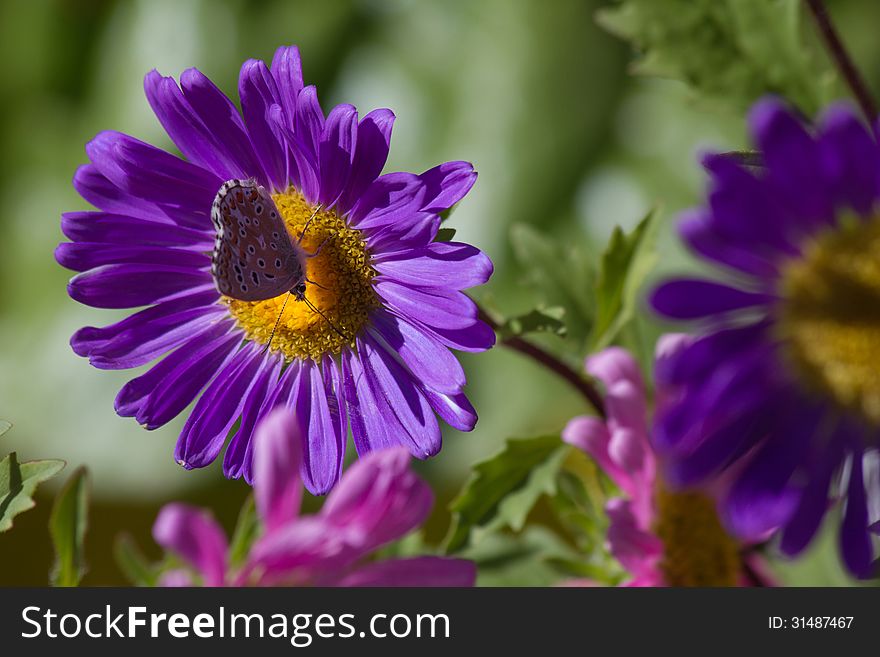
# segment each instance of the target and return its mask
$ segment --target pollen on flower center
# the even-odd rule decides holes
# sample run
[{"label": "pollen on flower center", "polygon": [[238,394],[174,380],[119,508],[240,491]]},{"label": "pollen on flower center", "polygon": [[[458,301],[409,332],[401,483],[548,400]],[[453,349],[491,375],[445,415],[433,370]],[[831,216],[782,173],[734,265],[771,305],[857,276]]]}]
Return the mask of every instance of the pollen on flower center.
[{"label": "pollen on flower center", "polygon": [[[319,250],[318,255],[306,259],[306,298],[321,314],[311,309],[308,304],[285,294],[267,300],[251,302],[224,297],[224,301],[249,339],[262,344],[268,343],[274,326],[278,322],[270,348],[283,354],[288,359],[318,359],[325,354],[337,354],[351,342],[365,323],[371,310],[379,304],[372,286],[375,270],[371,267],[369,254],[360,232],[352,228],[332,210],[321,210],[312,219],[300,245],[308,254]],[[314,209],[299,192],[290,187],[286,192],[274,194],[273,199],[294,242],[298,241]]]},{"label": "pollen on flower center", "polygon": [[675,587],[736,586],[742,563],[737,543],[723,528],[717,514],[714,501],[706,495],[695,492],[672,492],[658,482],[655,500],[658,513],[653,532],[663,541],[663,557],[660,565],[666,585]]},{"label": "pollen on flower center", "polygon": [[866,221],[853,219],[820,236],[805,247],[802,258],[791,262],[784,272],[782,290],[784,299],[780,326],[787,353],[801,379],[817,392],[831,397],[840,406],[857,412],[874,424],[880,425],[880,217]]}]

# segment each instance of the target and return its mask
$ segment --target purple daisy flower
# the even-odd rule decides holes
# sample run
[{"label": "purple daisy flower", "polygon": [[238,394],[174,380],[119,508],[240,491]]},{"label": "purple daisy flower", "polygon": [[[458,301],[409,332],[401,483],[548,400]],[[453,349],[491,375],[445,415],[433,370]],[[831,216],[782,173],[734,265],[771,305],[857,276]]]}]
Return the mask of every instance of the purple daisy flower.
[{"label": "purple daisy flower", "polygon": [[[166,357],[122,388],[115,402],[116,411],[151,430],[164,425],[197,399],[177,444],[174,457],[185,469],[203,467],[215,460],[232,432],[224,457],[225,476],[253,481],[251,436],[258,421],[277,405],[295,409],[303,438],[303,479],[310,492],[325,493],[339,480],[349,424],[358,453],[404,444],[419,459],[438,453],[442,442],[436,415],[458,430],[470,431],[478,418],[463,391],[466,376],[450,349],[478,352],[493,346],[495,333],[477,317],[477,307],[461,290],[486,282],[493,270],[489,258],[468,244],[435,241],[442,214],[465,196],[477,177],[467,162],[447,162],[422,174],[398,173],[380,175],[386,162],[394,114],[382,108],[359,119],[355,107],[340,104],[324,116],[314,86],[303,86],[298,48],[281,47],[270,65],[251,59],[242,66],[239,84],[242,112],[210,81],[195,68],[183,72],[179,83],[152,70],[145,78],[146,98],[185,160],[118,132],[101,132],[85,147],[91,163],[79,168],[73,182],[80,195],[100,211],[64,213],[61,228],[70,240],[56,249],[57,262],[78,272],[67,288],[72,299],[97,308],[145,308],[111,326],[82,328],[71,339],[73,350],[101,369],[133,368]],[[316,255],[305,262],[307,304],[283,294],[263,301],[244,301],[220,294],[212,273],[212,205],[227,181],[252,179],[269,194],[293,242]]]},{"label": "purple daisy flower", "polygon": [[854,575],[867,578],[876,572],[874,538],[880,513],[880,250],[880,146],[848,107],[832,107],[811,131],[777,99],[759,101],[750,114],[751,129],[764,165],[751,170],[717,154],[704,159],[712,180],[707,205],[684,216],[680,234],[693,251],[724,271],[728,282],[685,277],[664,283],[653,292],[651,304],[668,318],[697,321],[701,327],[694,342],[657,366],[660,380],[678,392],[660,415],[654,441],[664,460],[667,480],[684,487],[720,476],[730,484],[722,504],[725,521],[739,536],[756,540],[778,529],[783,553],[798,555],[811,541],[832,503],[842,503],[840,543],[845,564]]}]

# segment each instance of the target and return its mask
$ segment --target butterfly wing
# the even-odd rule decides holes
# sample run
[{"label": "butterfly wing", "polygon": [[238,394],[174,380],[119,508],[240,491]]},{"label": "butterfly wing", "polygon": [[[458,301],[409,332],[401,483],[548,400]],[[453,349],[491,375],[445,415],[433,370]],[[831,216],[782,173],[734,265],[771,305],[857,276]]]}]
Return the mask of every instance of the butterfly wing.
[{"label": "butterfly wing", "polygon": [[245,301],[258,301],[272,298],[290,291],[303,281],[305,271],[303,250],[292,242],[281,217],[269,193],[254,180],[230,180],[222,185],[212,205],[212,218],[217,232],[212,260],[212,273],[218,290],[222,295]]}]

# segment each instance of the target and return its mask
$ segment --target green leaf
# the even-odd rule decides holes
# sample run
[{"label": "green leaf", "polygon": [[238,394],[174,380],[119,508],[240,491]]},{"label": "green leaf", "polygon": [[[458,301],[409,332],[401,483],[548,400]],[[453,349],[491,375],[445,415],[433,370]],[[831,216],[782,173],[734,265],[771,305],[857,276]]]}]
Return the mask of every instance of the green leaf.
[{"label": "green leaf", "polygon": [[560,580],[559,569],[554,565],[554,561],[577,561],[578,553],[556,534],[541,526],[531,525],[518,535],[496,533],[487,536],[477,544],[469,547],[458,555],[476,562],[478,575],[477,585],[481,587],[508,586],[552,586]]},{"label": "green leaf", "polygon": [[570,448],[556,436],[544,436],[536,438],[508,440],[503,450],[498,454],[474,466],[474,473],[462,491],[450,505],[453,519],[446,545],[447,554],[460,550],[467,545],[475,530],[484,535],[505,527],[520,531],[529,512],[543,494],[554,495],[556,476]]},{"label": "green leaf", "polygon": [[34,507],[35,503],[32,497],[38,485],[56,475],[65,465],[64,461],[58,460],[46,460],[18,463],[16,453],[12,452],[0,462],[0,533],[9,530],[12,526],[13,517]]},{"label": "green leaf", "polygon": [[621,330],[633,316],[638,304],[640,287],[658,259],[655,244],[658,211],[654,208],[628,235],[619,227],[615,228],[608,245],[602,257],[596,288],[597,313],[591,340],[593,350],[602,349],[610,345]]},{"label": "green leaf", "polygon": [[84,542],[88,521],[89,482],[87,470],[81,466],[71,476],[56,497],[49,520],[49,528],[56,555],[56,560],[51,577],[52,585],[62,587],[76,587],[85,571],[84,554]]},{"label": "green leaf", "polygon": [[256,511],[254,497],[250,494],[240,510],[230,544],[229,553],[230,565],[234,567],[241,564],[245,559],[260,529],[260,523]]},{"label": "green leaf", "polygon": [[743,109],[763,95],[774,94],[786,97],[808,115],[813,115],[838,94],[839,81],[829,60],[819,56],[814,37],[803,23],[802,0],[620,0],[616,6],[602,10],[597,14],[598,23],[612,33],[631,42],[641,55],[632,68],[637,73],[681,80],[706,97],[734,104],[736,109]]},{"label": "green leaf", "polygon": [[0,436],[4,435],[8,431],[12,428],[12,424],[5,420],[0,419]]},{"label": "green leaf", "polygon": [[454,212],[458,206],[458,202],[451,207],[439,213],[439,216],[442,223],[448,220],[449,218]]},{"label": "green leaf", "polygon": [[537,308],[526,314],[506,319],[499,325],[498,332],[502,339],[514,336],[519,336],[531,333],[549,333],[564,337],[568,331],[563,319],[566,309],[559,307],[550,308]]},{"label": "green leaf", "polygon": [[440,228],[435,238],[434,242],[447,242],[452,241],[456,233],[456,229],[452,228]]},{"label": "green leaf", "polygon": [[539,302],[546,308],[556,307],[564,309],[563,318],[569,338],[582,345],[589,334],[594,319],[594,301],[591,292],[596,273],[584,243],[558,242],[526,224],[518,224],[511,227],[511,242],[515,256],[525,282],[531,285],[535,291]]},{"label": "green leaf", "polygon": [[115,561],[129,581],[135,585],[149,587],[157,586],[158,578],[155,567],[144,556],[130,535],[122,534],[115,539],[113,550]]}]

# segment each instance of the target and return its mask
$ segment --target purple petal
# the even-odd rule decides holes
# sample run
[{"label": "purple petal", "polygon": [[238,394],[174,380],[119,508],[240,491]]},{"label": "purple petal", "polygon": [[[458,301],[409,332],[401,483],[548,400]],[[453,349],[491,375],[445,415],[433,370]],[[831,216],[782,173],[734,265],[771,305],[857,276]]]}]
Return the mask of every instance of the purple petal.
[{"label": "purple petal", "polygon": [[862,456],[861,450],[852,453],[850,474],[847,491],[846,505],[840,531],[840,543],[843,560],[850,572],[862,579],[869,579],[874,575],[872,539],[868,530],[869,519],[863,475]]},{"label": "purple petal", "polygon": [[282,357],[270,353],[264,358],[262,366],[255,378],[254,385],[244,404],[239,428],[231,439],[224,455],[223,471],[226,477],[232,479],[243,477],[249,483],[253,483],[253,435],[264,405],[269,397],[277,389],[283,361]]},{"label": "purple petal", "polygon": [[749,121],[756,144],[761,152],[764,164],[768,171],[768,180],[784,194],[802,221],[825,221],[833,216],[833,204],[823,171],[819,146],[798,118],[778,99],[765,99],[755,104],[749,114]]},{"label": "purple petal", "polygon": [[453,395],[446,395],[421,386],[420,390],[427,400],[433,410],[437,413],[440,418],[450,426],[460,431],[468,432],[473,430],[478,418],[475,410],[464,393],[457,393]]},{"label": "purple petal", "polygon": [[774,278],[778,275],[778,271],[772,260],[759,254],[758,250],[742,247],[718,235],[713,229],[710,221],[705,218],[703,209],[683,216],[678,226],[679,234],[694,252],[708,259],[735,270],[763,279]]},{"label": "purple petal", "polygon": [[366,190],[381,173],[386,163],[390,146],[391,133],[395,117],[392,111],[387,109],[377,109],[366,115],[360,122],[357,128],[357,136],[355,152],[351,167],[351,173],[345,190],[338,204],[340,211],[344,213],[351,209]]},{"label": "purple petal", "polygon": [[204,290],[209,285],[213,287],[209,272],[184,267],[135,264],[109,264],[75,275],[68,285],[68,294],[75,300],[87,305],[100,308],[132,308],[154,304],[179,294]]},{"label": "purple petal", "polygon": [[398,446],[398,436],[391,434],[398,425],[394,421],[386,422],[379,409],[380,400],[375,397],[371,386],[366,383],[364,370],[357,354],[347,349],[342,352],[343,379],[346,404],[354,442],[358,456],[363,456],[374,450]]},{"label": "purple petal", "polygon": [[319,151],[318,149],[325,121],[323,112],[318,101],[316,89],[312,84],[301,90],[297,98],[296,123],[294,132],[313,161],[317,164]]},{"label": "purple petal", "polygon": [[373,287],[385,303],[405,317],[410,317],[424,324],[434,327],[456,329],[464,329],[474,324],[478,317],[478,311],[475,303],[463,293],[455,290],[442,290],[438,289],[424,290],[402,284],[382,276],[377,276],[373,281]]},{"label": "purple petal", "polygon": [[389,224],[373,229],[365,229],[363,233],[368,247],[374,254],[374,259],[382,255],[425,247],[435,240],[441,223],[439,215],[419,211],[398,224]]},{"label": "purple petal", "polygon": [[358,352],[365,374],[365,382],[372,390],[373,396],[378,403],[379,416],[387,423],[396,421],[400,426],[401,431],[398,435],[397,444],[402,444],[406,441],[412,454],[419,458],[426,458],[439,452],[441,445],[441,437],[438,423],[432,409],[402,366],[369,336],[357,338]]},{"label": "purple petal", "polygon": [[214,145],[218,152],[222,152],[224,160],[230,163],[231,170],[233,163],[240,174],[232,177],[243,178],[255,177],[265,182],[266,176],[257,157],[241,116],[232,101],[198,70],[193,68],[184,71],[181,76],[180,83],[185,97],[206,127],[210,134],[219,136]]},{"label": "purple petal", "polygon": [[79,166],[73,178],[73,185],[77,192],[87,201],[97,208],[106,212],[132,216],[150,220],[169,225],[173,224],[172,220],[154,203],[125,193],[99,172],[97,168],[91,164]]},{"label": "purple petal", "polygon": [[163,205],[176,205],[187,212],[174,216],[179,225],[206,230],[211,228],[208,215],[213,200],[223,181],[219,176],[150,145],[118,132],[106,131],[97,135],[86,147],[87,154],[98,170],[121,190],[138,197],[155,201],[160,200]]},{"label": "purple petal", "polygon": [[425,202],[422,208],[424,211],[438,214],[452,207],[466,195],[476,181],[477,175],[470,162],[454,161],[442,164],[427,171],[419,176],[426,188]]},{"label": "purple petal", "polygon": [[298,96],[303,87],[303,78],[300,53],[296,46],[282,46],[277,49],[273,57],[270,68],[272,74],[276,82],[279,100],[288,118],[292,121],[296,114],[296,105]]},{"label": "purple petal", "polygon": [[90,364],[99,369],[126,369],[141,366],[170,351],[189,339],[195,331],[219,318],[221,311],[218,307],[191,307],[191,297],[185,297],[182,304],[180,300],[154,306],[131,316],[122,321],[104,328],[85,327],[76,332],[71,339],[71,344],[76,354],[89,357]]},{"label": "purple petal", "polygon": [[791,483],[793,475],[804,458],[803,446],[810,443],[821,418],[821,413],[799,407],[787,412],[785,408],[776,409],[783,417],[777,420],[776,429],[767,440],[750,459],[749,463],[737,478],[725,500],[726,522],[735,534],[749,540],[757,540],[771,531],[786,524],[796,509],[799,496],[798,491]]},{"label": "purple petal", "polygon": [[428,485],[410,469],[410,455],[404,447],[373,451],[361,458],[347,470],[344,476],[329,495],[320,515],[344,533],[346,540],[357,553],[366,554],[378,547],[404,536],[421,525],[427,518],[433,505],[433,495]]},{"label": "purple petal", "polygon": [[466,379],[463,368],[447,347],[410,323],[400,318],[385,312],[380,311],[372,314],[371,319],[379,334],[391,352],[397,352],[415,378],[439,393],[454,394],[459,393],[466,383]]},{"label": "purple petal", "polygon": [[182,227],[172,224],[124,215],[99,212],[69,212],[62,215],[61,229],[68,238],[75,242],[87,242],[107,244],[176,247],[192,248],[203,252],[210,251],[213,240],[204,232]]},{"label": "purple petal", "polygon": [[216,148],[217,138],[209,131],[184,97],[176,82],[171,77],[163,77],[155,69],[145,76],[144,84],[145,92],[149,103],[163,127],[187,160],[214,173],[224,180],[240,177],[242,173],[235,165],[224,158],[223,148]]},{"label": "purple petal", "polygon": [[279,142],[275,133],[267,120],[268,109],[274,104],[281,105],[275,81],[264,62],[252,59],[245,62],[241,69],[239,81],[239,91],[243,113],[252,144],[263,169],[266,173],[268,186],[281,191],[287,187],[285,145]]},{"label": "purple petal", "polygon": [[256,429],[254,437],[254,492],[256,508],[262,520],[266,532],[270,532],[295,520],[299,514],[302,497],[302,485],[299,475],[302,462],[302,437],[294,414],[287,408],[277,408],[262,420]]},{"label": "purple petal", "polygon": [[773,191],[766,181],[758,178],[735,161],[722,155],[708,155],[702,164],[712,173],[712,185],[708,200],[711,213],[711,228],[724,242],[754,252],[758,255],[771,259],[787,254],[793,255],[799,253],[791,239],[804,229],[803,223],[798,223],[796,215]]},{"label": "purple petal", "polygon": [[171,503],[162,508],[157,517],[152,530],[155,541],[165,549],[176,553],[201,574],[205,586],[224,586],[225,576],[227,564],[227,542],[223,531],[208,511],[180,503]]},{"label": "purple petal", "polygon": [[390,173],[377,178],[364,192],[352,209],[350,219],[353,226],[361,230],[382,228],[386,226],[395,226],[399,231],[404,231],[417,219],[421,221],[424,216],[421,210],[425,197],[424,183],[416,175],[409,173]]},{"label": "purple petal", "polygon": [[467,244],[455,242],[431,243],[425,247],[374,258],[374,265],[377,271],[401,283],[422,288],[433,288],[462,290],[485,283],[492,274],[493,266],[489,258],[478,249]]},{"label": "purple petal", "polygon": [[319,200],[326,207],[331,207],[336,203],[348,180],[356,146],[358,119],[357,111],[352,105],[338,105],[331,110],[325,121],[319,145],[320,193]]},{"label": "purple petal", "polygon": [[425,556],[412,558],[387,560],[366,565],[361,567],[345,576],[335,584],[340,587],[469,587],[474,585],[476,578],[476,567],[472,561],[461,559]]},{"label": "purple petal", "polygon": [[165,266],[198,270],[209,268],[210,258],[207,254],[187,249],[174,249],[165,247],[133,245],[110,245],[98,243],[78,242],[64,242],[57,246],[54,254],[57,262],[68,269],[81,272],[108,265],[125,264],[134,264]]},{"label": "purple petal", "polygon": [[822,119],[821,126],[820,146],[826,171],[831,180],[835,196],[842,200],[863,215],[869,215],[880,194],[880,149],[873,137],[847,104],[831,106]]},{"label": "purple petal", "polygon": [[302,474],[305,485],[313,494],[320,495],[331,489],[341,475],[345,446],[345,435],[338,432],[339,427],[332,416],[320,370],[312,361],[304,361],[299,378],[295,404],[296,416],[300,426],[304,447]]},{"label": "purple petal", "polygon": [[842,452],[840,436],[833,436],[829,441],[827,447],[814,464],[801,493],[798,505],[782,532],[779,546],[782,552],[791,557],[799,555],[810,543],[817,532],[830,505],[829,492],[833,475],[841,464]]},{"label": "purple petal", "polygon": [[771,295],[745,291],[719,283],[698,279],[675,279],[662,284],[653,291],[650,302],[654,309],[664,316],[675,319],[695,319],[747,308],[765,305],[774,299]]},{"label": "purple petal", "polygon": [[263,360],[262,345],[248,343],[223,367],[199,399],[184,426],[175,448],[174,459],[187,470],[207,466],[217,458],[230,430],[238,419]]},{"label": "purple petal", "polygon": [[495,331],[484,322],[480,320],[474,321],[472,325],[462,329],[449,329],[441,327],[431,327],[410,318],[415,324],[423,329],[428,334],[434,337],[443,344],[453,349],[468,352],[480,352],[491,348],[495,343],[496,338]]},{"label": "purple petal", "polygon": [[232,354],[242,340],[237,331],[232,331],[233,322],[219,322],[195,336],[149,370],[144,374],[130,381],[120,390],[115,402],[115,408],[118,414],[125,417],[132,416],[149,430],[160,427],[175,417],[187,407]]},{"label": "purple petal", "polygon": [[311,203],[317,199],[320,188],[320,182],[316,163],[313,156],[308,154],[300,141],[292,131],[290,122],[280,105],[275,104],[268,109],[267,121],[280,144],[283,144],[287,159],[286,168],[290,184],[294,185]]}]

